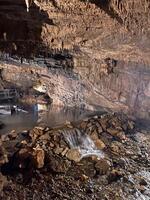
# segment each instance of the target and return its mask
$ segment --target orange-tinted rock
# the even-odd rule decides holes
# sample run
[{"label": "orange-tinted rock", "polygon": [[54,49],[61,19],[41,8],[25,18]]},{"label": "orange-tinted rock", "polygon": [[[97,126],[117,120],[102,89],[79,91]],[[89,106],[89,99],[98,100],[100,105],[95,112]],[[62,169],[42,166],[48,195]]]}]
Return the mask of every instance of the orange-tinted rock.
[{"label": "orange-tinted rock", "polygon": [[97,139],[95,141],[94,139],[95,146],[98,147],[96,148],[101,150],[104,149],[106,146],[102,140],[98,139]]},{"label": "orange-tinted rock", "polygon": [[66,157],[70,160],[77,162],[79,162],[81,159],[81,155],[78,149],[69,149],[66,155]]},{"label": "orange-tinted rock", "polygon": [[45,154],[43,149],[39,148],[35,148],[33,152],[33,157],[36,168],[42,168],[44,165]]}]

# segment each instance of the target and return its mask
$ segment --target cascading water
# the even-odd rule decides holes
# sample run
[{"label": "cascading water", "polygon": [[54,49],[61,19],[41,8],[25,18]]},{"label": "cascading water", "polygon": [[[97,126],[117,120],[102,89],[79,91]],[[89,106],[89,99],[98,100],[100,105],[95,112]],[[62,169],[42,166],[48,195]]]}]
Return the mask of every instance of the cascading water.
[{"label": "cascading water", "polygon": [[61,131],[65,139],[65,140],[68,144],[71,149],[77,149],[81,155],[81,160],[83,157],[87,157],[90,156],[95,155],[99,158],[104,158],[104,153],[100,150],[97,149],[93,141],[87,134],[83,133],[78,129],[66,129]]}]

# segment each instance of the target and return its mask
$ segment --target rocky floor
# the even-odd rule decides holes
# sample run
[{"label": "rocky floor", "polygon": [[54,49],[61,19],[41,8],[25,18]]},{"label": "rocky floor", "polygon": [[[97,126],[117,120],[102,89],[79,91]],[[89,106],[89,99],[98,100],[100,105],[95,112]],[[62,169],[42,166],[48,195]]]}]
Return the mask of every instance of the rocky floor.
[{"label": "rocky floor", "polygon": [[[115,114],[105,114],[89,118],[75,124],[67,123],[62,127],[53,129],[46,127],[36,127],[32,130],[18,134],[14,132],[1,136],[0,163],[1,168],[0,179],[0,195],[2,200],[12,199],[20,200],[24,199],[27,200],[34,199],[38,200],[55,199],[75,199],[120,200],[124,199],[133,200],[146,200],[150,199],[150,134],[146,131],[137,129],[135,123],[123,115]],[[83,149],[88,153],[83,155]],[[94,150],[98,154],[90,153]]]}]

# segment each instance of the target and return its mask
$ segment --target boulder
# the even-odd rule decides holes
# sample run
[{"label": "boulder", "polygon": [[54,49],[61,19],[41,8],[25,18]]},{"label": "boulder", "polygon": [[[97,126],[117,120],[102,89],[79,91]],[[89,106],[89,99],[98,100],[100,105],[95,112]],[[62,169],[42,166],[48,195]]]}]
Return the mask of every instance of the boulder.
[{"label": "boulder", "polygon": [[98,139],[97,139],[95,141],[94,139],[95,146],[98,147],[96,148],[101,150],[104,149],[106,146],[102,140]]},{"label": "boulder", "polygon": [[67,158],[72,161],[79,162],[81,159],[81,155],[78,149],[69,149],[66,155]]},{"label": "boulder", "polygon": [[107,173],[109,170],[111,165],[110,162],[105,159],[100,159],[102,160],[98,160],[95,165],[95,166],[97,173],[102,175]]},{"label": "boulder", "polygon": [[45,154],[44,150],[38,147],[39,148],[34,148],[33,155],[33,157],[36,169],[37,168],[42,168],[44,165]]},{"label": "boulder", "polygon": [[44,134],[44,128],[40,127],[35,127],[34,129],[29,132],[29,136],[31,137],[32,141],[32,142],[36,142],[34,141],[40,136]]},{"label": "boulder", "polygon": [[15,165],[12,167],[17,168],[25,169],[32,168],[42,168],[44,166],[44,162],[45,156],[44,150],[39,147],[34,148],[26,147],[28,148],[24,148],[20,149],[18,153],[16,154],[14,158],[15,162],[13,164]]}]

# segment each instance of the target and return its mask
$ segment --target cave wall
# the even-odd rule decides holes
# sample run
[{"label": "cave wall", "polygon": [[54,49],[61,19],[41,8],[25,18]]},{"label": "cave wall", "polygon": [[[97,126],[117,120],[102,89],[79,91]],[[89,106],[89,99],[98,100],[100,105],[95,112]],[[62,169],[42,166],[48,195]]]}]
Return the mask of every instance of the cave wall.
[{"label": "cave wall", "polygon": [[[17,84],[22,84],[22,80],[26,81],[32,85],[32,79],[37,79],[36,73],[41,74],[41,80],[47,84],[49,94],[53,99],[56,104],[75,106],[84,106],[90,109],[96,109],[101,106],[115,110],[119,110],[142,117],[149,118],[150,109],[150,67],[150,3],[148,0],[143,1],[141,0],[91,0],[87,1],[81,0],[58,0],[37,0],[32,2],[28,13],[26,10],[25,0],[6,0],[0,2],[0,42],[1,67],[5,69],[4,78],[12,82],[15,80]],[[20,59],[19,64],[12,63],[9,59],[15,55]],[[30,62],[42,57],[41,71],[39,73],[39,63]],[[22,58],[30,60],[27,66],[22,63]],[[34,74],[27,73],[36,66],[37,70]],[[6,60],[2,57],[7,53]],[[17,68],[18,73],[14,74]],[[59,65],[61,68],[54,67]]]}]

